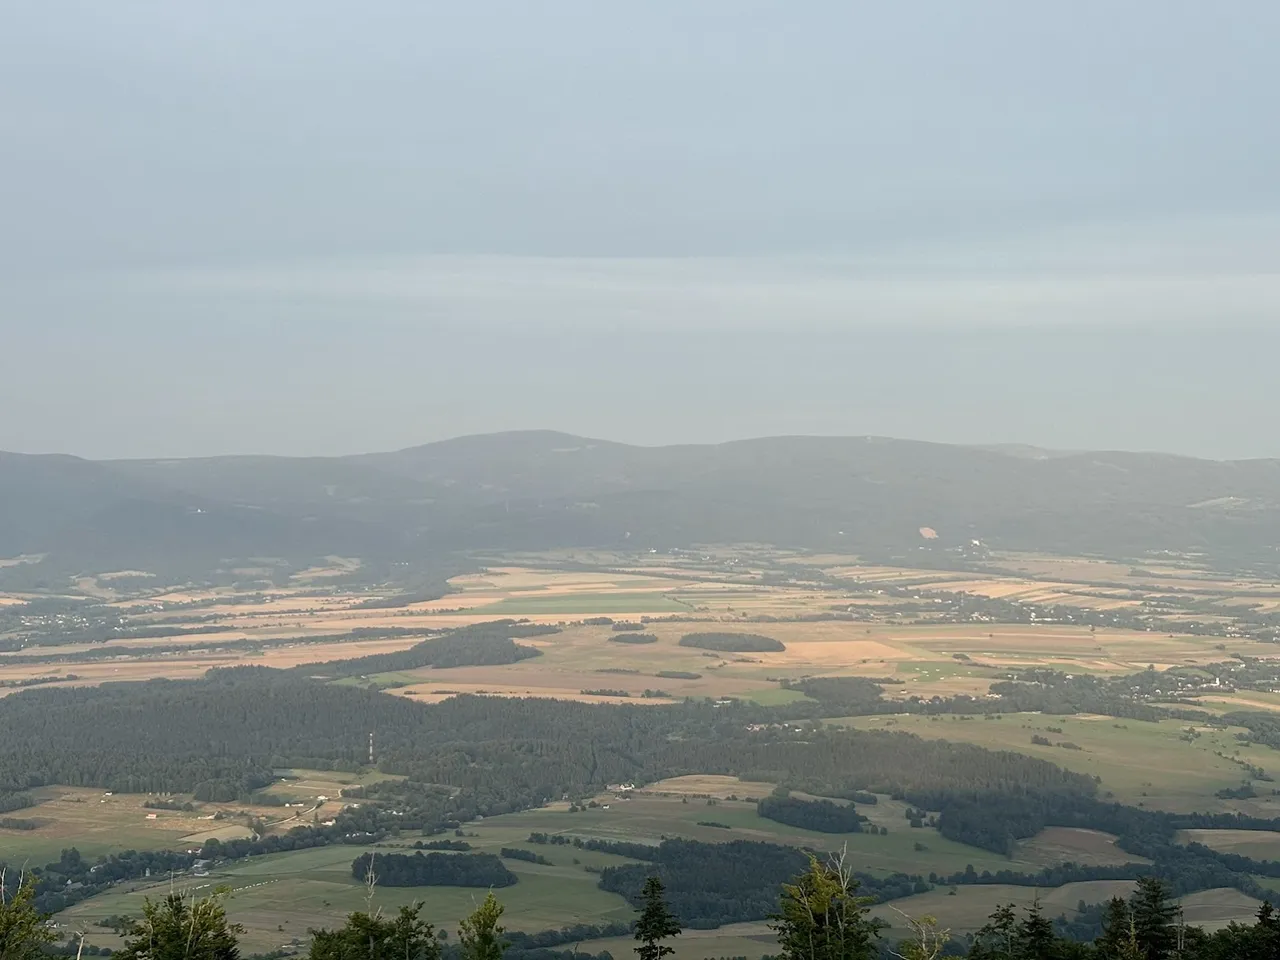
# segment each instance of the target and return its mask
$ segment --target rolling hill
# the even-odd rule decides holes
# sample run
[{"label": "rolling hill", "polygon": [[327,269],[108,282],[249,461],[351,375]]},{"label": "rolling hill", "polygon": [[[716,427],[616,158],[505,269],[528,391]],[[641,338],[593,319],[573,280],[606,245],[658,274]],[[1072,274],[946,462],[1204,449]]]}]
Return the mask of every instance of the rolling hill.
[{"label": "rolling hill", "polygon": [[1136,556],[1160,550],[1207,553],[1229,564],[1274,564],[1280,536],[1280,460],[1221,462],[1158,454],[1103,452],[1049,454],[1021,447],[976,448],[869,437],[776,437],[712,445],[640,447],[541,431],[472,436],[391,452],[332,458],[239,457],[93,462],[70,457],[0,454],[0,556],[43,554],[60,569],[180,568],[196,572],[241,557],[272,557],[301,562],[330,553],[364,557],[372,561],[419,563],[469,550],[532,549],[587,545],[661,549],[707,542],[759,541],[806,548],[900,554],[921,549],[920,526],[938,531],[937,551],[976,538],[996,547]]}]

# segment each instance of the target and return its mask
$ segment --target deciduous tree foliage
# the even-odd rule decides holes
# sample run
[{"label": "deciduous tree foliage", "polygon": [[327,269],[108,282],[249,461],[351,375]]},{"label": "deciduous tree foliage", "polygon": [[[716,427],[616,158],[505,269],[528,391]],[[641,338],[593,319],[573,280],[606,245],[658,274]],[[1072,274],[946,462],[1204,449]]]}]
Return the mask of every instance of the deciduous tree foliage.
[{"label": "deciduous tree foliage", "polygon": [[123,949],[114,955],[124,960],[239,960],[239,949],[236,936],[243,931],[238,925],[229,923],[222,905],[216,898],[194,899],[171,893],[161,901],[146,900],[143,909],[143,917],[130,928]]},{"label": "deciduous tree foliage", "polygon": [[379,912],[369,913],[361,912],[351,913],[343,926],[332,930],[322,929],[314,931],[309,954],[310,960],[440,960],[441,945],[431,924],[421,919],[422,903],[402,906],[394,918],[386,919]]},{"label": "deciduous tree foliage", "polygon": [[821,862],[815,857],[810,857],[808,870],[782,888],[781,908],[769,926],[777,933],[781,957],[785,960],[872,960],[877,954],[878,924],[868,916],[868,909],[874,898],[858,896],[858,883],[840,862]]},{"label": "deciduous tree foliage", "polygon": [[29,877],[17,885],[17,889],[11,895],[6,889],[4,872],[0,871],[0,960],[42,960],[46,946],[56,939],[55,935],[46,925],[47,916],[38,911],[34,904],[35,894],[35,884]]},{"label": "deciduous tree foliage", "polygon": [[499,924],[504,909],[491,891],[480,906],[469,916],[459,923],[459,938],[462,960],[501,960],[509,944],[503,937],[506,929]]}]

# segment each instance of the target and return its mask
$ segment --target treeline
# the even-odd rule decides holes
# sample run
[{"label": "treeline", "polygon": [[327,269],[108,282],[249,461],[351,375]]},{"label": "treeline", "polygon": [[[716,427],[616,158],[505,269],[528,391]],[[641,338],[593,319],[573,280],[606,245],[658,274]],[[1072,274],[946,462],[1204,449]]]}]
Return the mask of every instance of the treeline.
[{"label": "treeline", "polygon": [[[650,876],[659,877],[672,910],[685,926],[693,928],[712,928],[730,923],[764,919],[778,911],[781,885],[808,867],[810,854],[796,848],[763,842],[740,840],[719,844],[668,838],[657,847],[650,862],[607,867],[601,872],[600,888],[622,895],[635,905],[642,903],[644,884]],[[930,885],[921,878],[897,874],[885,878],[857,873],[863,893],[885,901],[927,891]]]},{"label": "treeline", "polygon": [[372,873],[377,885],[396,887],[439,886],[478,887],[507,887],[515,884],[518,879],[494,854],[468,853],[417,852],[413,854],[365,853],[353,860],[351,867],[352,877],[365,883]]},{"label": "treeline", "polygon": [[[126,851],[92,860],[85,859],[75,847],[62,850],[59,860],[28,870],[21,864],[8,864],[13,868],[5,874],[10,884],[16,884],[21,875],[29,873],[33,880],[32,889],[34,908],[47,913],[56,913],[108,889],[120,881],[138,879],[148,875],[163,876],[171,871],[181,873],[189,869],[196,859],[194,855],[169,851]],[[0,872],[7,865],[0,859]],[[11,896],[16,888],[11,887],[6,892]]]},{"label": "treeline", "polygon": [[551,865],[549,860],[545,857],[539,854],[520,848],[503,847],[500,851],[500,856],[504,859],[512,859],[542,865]]},{"label": "treeline", "polygon": [[443,839],[431,841],[416,841],[413,845],[414,849],[427,850],[470,851],[472,848],[471,844],[465,840],[453,839]]},{"label": "treeline", "polygon": [[34,806],[36,801],[30,794],[23,792],[0,792],[0,813],[6,813],[28,808]]},{"label": "treeline", "polygon": [[840,805],[828,799],[806,801],[787,795],[772,795],[757,801],[757,813],[762,817],[794,827],[826,833],[860,833],[868,818],[858,813],[852,804]]},{"label": "treeline", "polygon": [[329,677],[358,676],[431,667],[439,669],[464,666],[480,666],[509,664],[540,655],[541,651],[533,647],[514,643],[515,639],[558,633],[559,627],[502,620],[460,628],[449,632],[438,638],[428,639],[405,650],[299,667],[294,671],[307,675],[321,673]]},{"label": "treeline", "polygon": [[[608,639],[613,642],[627,644],[652,644],[658,641],[657,636],[649,633],[619,632],[611,635]],[[616,630],[619,625],[615,625]]]},{"label": "treeline", "polygon": [[0,830],[27,831],[32,831],[38,828],[48,821],[41,821],[43,820],[6,817],[0,817]]},{"label": "treeline", "polygon": [[782,642],[770,637],[753,633],[723,632],[696,632],[682,636],[679,642],[680,646],[723,652],[784,652],[786,648]]},{"label": "treeline", "polygon": [[835,677],[807,678],[796,681],[783,681],[782,688],[796,690],[821,704],[828,716],[846,716],[877,712],[884,703],[882,685],[883,681],[874,681],[868,678],[837,676]]}]

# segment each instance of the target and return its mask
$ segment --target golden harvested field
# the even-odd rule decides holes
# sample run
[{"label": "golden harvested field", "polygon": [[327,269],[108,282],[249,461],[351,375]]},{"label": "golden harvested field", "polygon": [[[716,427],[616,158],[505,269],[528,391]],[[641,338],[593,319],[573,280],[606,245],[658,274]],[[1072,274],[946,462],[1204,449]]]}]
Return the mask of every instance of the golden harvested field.
[{"label": "golden harvested field", "polygon": [[[41,686],[83,686],[111,682],[159,678],[178,679],[198,678],[211,668],[241,665],[246,663],[281,668],[403,649],[422,638],[397,638],[377,640],[285,645],[270,648],[262,652],[193,650],[189,653],[96,660],[86,662],[50,665],[36,664],[7,664],[0,657],[0,680],[16,680],[44,676],[74,674],[77,679],[61,681]],[[200,648],[199,639],[207,647],[210,637],[189,637],[192,648]],[[15,693],[21,688],[0,687],[0,695]]]},{"label": "golden harvested field", "polygon": [[772,792],[777,785],[769,782],[747,781],[732,776],[695,774],[661,780],[648,785],[636,793],[657,796],[694,797],[708,797],[725,800],[730,797],[765,796]]},{"label": "golden harvested field", "polygon": [[[996,670],[1048,664],[1071,672],[1128,673],[1152,664],[1162,667],[1212,662],[1223,659],[1212,638],[1084,629],[1060,625],[935,624],[916,625],[870,624],[843,621],[752,623],[714,621],[710,624],[651,622],[644,629],[658,637],[657,644],[635,645],[614,642],[608,626],[569,626],[558,634],[521,641],[541,648],[544,656],[512,665],[416,671],[399,678],[412,684],[394,692],[431,699],[456,691],[578,698],[584,689],[622,689],[639,698],[645,689],[666,691],[673,696],[764,696],[779,693],[774,678],[829,674],[897,677],[905,682],[888,688],[888,696],[982,694]],[[419,636],[275,645],[256,652],[208,649],[218,639],[267,636],[260,631],[137,641],[112,641],[107,647],[191,647],[190,651],[53,664],[12,664],[0,655],[0,681],[74,673],[76,680],[59,681],[57,685],[81,685],[120,680],[198,677],[211,668],[249,662],[281,668],[405,649],[420,640],[429,627],[440,629],[445,618],[432,617]],[[719,654],[677,646],[680,636],[700,629],[764,633],[785,643],[787,650],[775,653]],[[1228,652],[1254,656],[1274,656],[1273,646],[1233,639]],[[401,618],[379,611],[383,625],[411,625],[417,618]],[[699,674],[698,678],[661,678],[662,670]],[[316,633],[333,633],[333,623],[311,627]]]},{"label": "golden harvested field", "polygon": [[[662,690],[676,698],[710,696],[767,697],[779,693],[776,678],[812,675],[891,676],[904,682],[887,688],[888,697],[959,693],[983,694],[996,670],[1050,664],[1069,671],[1109,673],[1133,672],[1151,663],[1170,665],[1215,661],[1222,655],[1203,639],[1121,631],[1090,631],[1058,625],[971,625],[875,626],[839,621],[758,624],[716,623],[717,631],[763,633],[786,644],[785,652],[717,653],[677,645],[683,634],[707,627],[686,623],[650,622],[644,629],[658,638],[654,644],[621,644],[608,626],[570,626],[560,633],[521,641],[542,650],[542,656],[512,665],[402,671],[388,679],[409,684],[389,692],[434,700],[452,691],[581,698],[581,690],[606,688],[627,691],[638,703],[644,690]],[[665,670],[699,674],[695,679],[658,677]],[[1238,643],[1240,650],[1252,652],[1263,644]],[[972,658],[968,663],[953,659],[955,652]]]},{"label": "golden harvested field", "polygon": [[[1273,658],[1276,647],[1248,640],[1076,627],[1062,624],[908,623],[894,611],[905,600],[883,594],[883,587],[901,586],[1102,608],[1128,605],[1125,589],[1103,584],[1138,584],[1128,565],[1066,558],[1001,557],[992,565],[1025,567],[1015,577],[864,565],[849,557],[783,557],[840,575],[848,590],[821,589],[801,583],[764,585],[750,561],[766,554],[758,547],[742,547],[747,563],[725,566],[728,550],[694,559],[658,557],[610,570],[561,570],[507,562],[452,580],[455,592],[439,599],[399,607],[361,608],[360,603],[383,595],[367,592],[312,595],[331,576],[347,572],[355,561],[338,558],[295,577],[296,587],[267,589],[248,597],[226,589],[179,590],[118,604],[141,627],[190,612],[209,617],[217,633],[114,640],[99,644],[16,650],[0,655],[0,682],[74,674],[56,685],[93,684],[116,680],[197,677],[211,668],[246,662],[281,668],[399,650],[443,629],[507,617],[568,626],[558,635],[530,640],[545,656],[506,667],[426,670],[395,678],[399,694],[431,701],[460,692],[602,700],[582,690],[624,690],[635,703],[663,703],[665,696],[641,697],[646,689],[672,696],[741,696],[778,703],[795,695],[777,688],[777,679],[830,674],[894,677],[905,682],[888,688],[889,697],[983,694],[998,671],[1036,666],[1103,674],[1217,662],[1233,655]],[[676,646],[680,635],[702,629],[766,633],[787,645],[784,652],[719,655]],[[648,621],[645,628],[660,639],[650,647],[611,643],[609,627],[572,625],[593,617]],[[320,638],[379,628],[410,631],[405,637],[290,644],[291,639]],[[797,621],[798,616],[829,612],[833,607],[861,612],[867,621]],[[52,664],[19,664],[16,658],[43,651],[71,658]],[[74,655],[114,648],[132,651],[127,657],[75,659]],[[1205,582],[1200,571],[1168,569],[1190,587]],[[216,649],[232,640],[264,643],[260,651]],[[671,671],[700,674],[697,678],[661,678],[656,673]],[[1233,581],[1258,592],[1271,585]],[[762,616],[786,618],[777,622],[753,622]]]}]

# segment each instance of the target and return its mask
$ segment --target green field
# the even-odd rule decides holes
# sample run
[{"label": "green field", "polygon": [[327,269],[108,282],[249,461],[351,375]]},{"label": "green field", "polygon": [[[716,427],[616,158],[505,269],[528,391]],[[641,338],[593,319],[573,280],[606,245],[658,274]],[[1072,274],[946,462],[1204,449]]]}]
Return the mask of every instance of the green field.
[{"label": "green field", "polygon": [[[95,789],[52,786],[32,790],[38,805],[15,812],[12,816],[40,821],[40,828],[30,831],[0,830],[0,860],[39,866],[58,859],[63,849],[74,846],[89,859],[130,850],[187,849],[214,835],[221,839],[249,835],[246,811],[273,823],[299,813],[279,807],[251,807],[237,803],[196,803],[193,813],[145,809],[146,794],[110,794]],[[290,802],[326,795],[335,798],[324,812],[335,813],[340,804],[338,798],[344,786],[385,779],[388,775],[373,771],[362,774],[284,768],[275,772],[284,778],[265,790]],[[198,819],[221,811],[226,819],[211,821]],[[174,795],[170,799],[184,801],[192,799],[189,795]],[[145,818],[152,811],[158,815],[154,821]]]},{"label": "green field", "polygon": [[[231,919],[246,926],[242,945],[253,952],[274,949],[295,937],[305,940],[307,929],[340,924],[348,913],[366,908],[366,889],[351,876],[350,862],[367,849],[389,853],[387,847],[363,848],[341,845],[269,856],[235,864],[204,877],[188,877],[174,883],[175,889],[209,893],[216,887],[230,887],[227,908]],[[497,892],[506,907],[505,923],[512,930],[539,930],[581,922],[599,922],[629,918],[633,912],[621,897],[597,889],[595,876],[574,863],[565,847],[547,854],[554,866],[507,861],[520,882]],[[473,910],[486,893],[479,888],[377,888],[372,904],[389,912],[404,904],[423,901],[424,917],[455,934],[458,920]],[[73,928],[88,927],[91,943],[113,947],[115,938],[93,926],[94,921],[113,915],[138,915],[144,898],[165,896],[171,886],[167,879],[158,883],[125,885],[64,911],[56,920]]]},{"label": "green field", "polygon": [[[845,848],[854,869],[870,872],[947,873],[964,870],[1036,869],[1042,864],[1029,843],[1027,856],[1010,859],[944,839],[934,830],[909,828],[904,803],[887,799],[858,808],[889,834],[823,834],[791,827],[758,817],[753,801],[656,795],[640,792],[628,801],[602,795],[599,807],[571,814],[565,804],[489,818],[466,825],[467,838],[476,850],[497,853],[502,846],[520,846],[551,860],[550,866],[507,861],[520,882],[499,891],[509,929],[534,931],[576,923],[595,923],[629,919],[633,910],[619,897],[598,889],[596,870],[627,860],[566,845],[529,845],[526,838],[532,832],[658,843],[665,837],[687,837],[715,843],[744,838],[831,850]],[[350,875],[350,862],[366,849],[385,853],[408,848],[416,837],[409,836],[370,848],[335,846],[239,861],[206,876],[177,879],[175,889],[209,892],[216,886],[229,887],[228,912],[246,927],[245,947],[252,952],[274,949],[295,938],[305,942],[307,929],[337,923],[349,912],[366,908],[366,889]],[[945,887],[894,904],[913,915],[928,911],[959,932],[979,926],[998,902],[1028,902],[1037,892],[1029,887],[960,887],[953,896]],[[137,914],[144,897],[162,895],[170,888],[167,880],[123,885],[60,914],[58,922],[90,930],[90,943],[117,946],[111,935],[92,923],[109,915]],[[457,923],[484,894],[479,888],[378,888],[372,904],[387,910],[421,899],[427,918],[454,933]],[[762,922],[691,934],[677,945],[677,960],[714,956],[758,956],[775,951],[773,940]],[[1011,738],[1029,737],[1028,723],[1068,726],[1069,720],[1034,715],[995,721],[942,721],[931,726],[980,731],[997,727]],[[1068,911],[1081,899],[1091,901],[1111,895],[1098,884],[1077,884],[1038,893],[1053,913]],[[1201,905],[1209,921],[1242,915],[1239,902]],[[584,945],[584,949],[626,950],[625,938]],[[743,783],[741,797],[763,795],[770,785]],[[1156,739],[1161,725],[1144,725],[1143,735]],[[888,906],[876,909],[892,922],[896,916]],[[1075,718],[1081,741],[1087,720]],[[1052,747],[1045,750],[1077,754]]]},{"label": "green field", "polygon": [[779,687],[775,689],[767,688],[749,691],[742,694],[742,698],[763,706],[780,706],[797,702],[813,702],[811,698],[798,690]]},{"label": "green field", "polygon": [[[685,837],[711,843],[743,839],[806,846],[821,850],[836,850],[846,846],[860,869],[872,872],[951,873],[972,864],[977,870],[1010,868],[1010,859],[943,838],[933,829],[911,829],[905,817],[905,804],[883,798],[880,804],[858,808],[877,825],[884,825],[891,831],[885,836],[865,834],[828,834],[791,827],[758,816],[753,800],[719,800],[713,806],[691,796],[686,804],[676,797],[639,795],[630,800],[620,801],[602,798],[609,806],[569,814],[561,805],[491,818],[467,828],[479,836],[471,842],[496,847],[524,841],[531,832],[657,843],[665,837]],[[767,785],[753,791],[748,783],[743,794],[764,795]],[[726,824],[730,829],[698,825],[700,821]],[[538,851],[567,849],[563,847],[538,847]],[[914,848],[918,842],[928,848],[922,852]]]},{"label": "green field", "polygon": [[[1236,809],[1273,817],[1280,814],[1280,802],[1271,796],[1249,801],[1220,801],[1213,798],[1216,790],[1239,785],[1246,773],[1242,766],[1216,753],[1220,752],[1266,769],[1280,770],[1280,754],[1266,747],[1238,743],[1235,729],[1217,730],[1202,727],[1194,740],[1183,739],[1188,723],[1169,719],[1157,723],[1101,717],[1006,714],[1000,719],[967,718],[954,715],[931,717],[911,715],[848,718],[831,722],[862,729],[888,729],[1037,756],[1071,770],[1101,777],[1101,790],[1126,803],[1170,810]],[[1055,746],[1032,745],[1033,734],[1049,738]],[[1080,750],[1065,749],[1055,744],[1066,741],[1080,746]],[[1051,732],[1049,727],[1061,728],[1062,734]]]},{"label": "green field", "polygon": [[[861,810],[891,831],[887,836],[860,834],[832,835],[797,829],[758,817],[753,802],[721,800],[710,806],[704,800],[640,795],[629,801],[601,798],[608,806],[570,814],[564,805],[489,818],[466,825],[467,838],[476,850],[496,853],[504,845],[533,850],[552,862],[550,866],[508,860],[520,883],[497,892],[507,908],[506,919],[509,929],[533,931],[580,922],[597,923],[632,917],[632,909],[618,896],[599,890],[595,870],[628,861],[620,857],[564,845],[531,845],[526,842],[531,831],[655,843],[674,835],[716,843],[737,839],[762,840],[832,850],[846,846],[858,869],[873,872],[954,872],[972,864],[977,870],[1008,868],[1010,860],[941,838],[934,830],[909,828],[902,803],[887,800]],[[414,838],[410,837],[371,848],[332,846],[240,861],[202,878],[187,876],[175,882],[178,888],[210,892],[216,885],[229,887],[228,913],[247,928],[245,942],[250,951],[274,949],[293,937],[304,939],[306,928],[335,923],[351,911],[365,908],[365,888],[350,875],[350,862],[367,849],[388,853],[407,847]],[[89,926],[92,942],[111,947],[113,938],[93,927],[93,921],[112,915],[137,913],[145,896],[161,896],[168,888],[168,881],[125,884],[58,915],[58,922]],[[374,903],[388,910],[421,899],[428,918],[452,931],[484,891],[466,888],[379,888]],[[727,824],[731,829],[698,825],[700,820]]]}]

